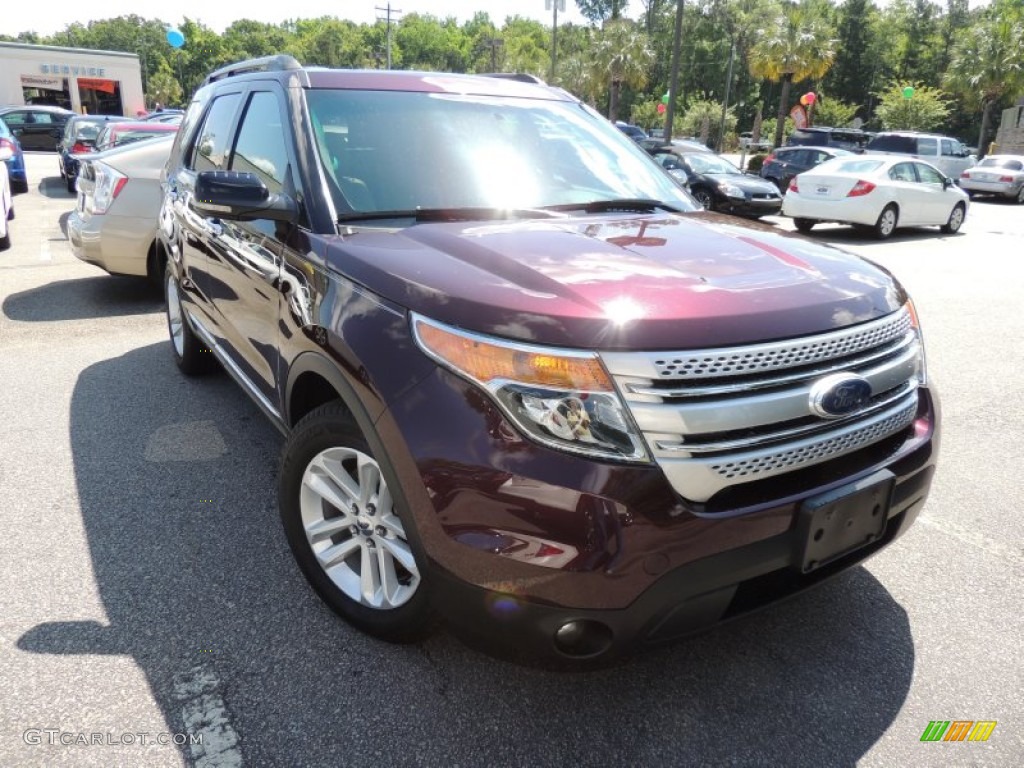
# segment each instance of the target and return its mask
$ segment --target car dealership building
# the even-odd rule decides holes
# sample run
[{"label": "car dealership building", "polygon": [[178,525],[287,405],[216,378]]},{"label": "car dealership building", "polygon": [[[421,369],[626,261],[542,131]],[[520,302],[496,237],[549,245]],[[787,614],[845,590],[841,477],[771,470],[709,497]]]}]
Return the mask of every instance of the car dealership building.
[{"label": "car dealership building", "polygon": [[130,53],[0,42],[0,105],[16,105],[41,104],[65,107],[79,113],[133,116],[145,108],[140,62],[137,54]]}]

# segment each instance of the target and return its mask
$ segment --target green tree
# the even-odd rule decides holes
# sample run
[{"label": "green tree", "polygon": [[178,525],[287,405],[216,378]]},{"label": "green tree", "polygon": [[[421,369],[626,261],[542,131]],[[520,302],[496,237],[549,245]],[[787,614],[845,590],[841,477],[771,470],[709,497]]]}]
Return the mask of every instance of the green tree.
[{"label": "green tree", "polygon": [[859,107],[825,95],[819,90],[813,112],[815,124],[824,126],[843,127],[848,127],[856,117]]},{"label": "green tree", "polygon": [[528,73],[543,78],[547,77],[550,66],[550,34],[543,24],[534,20],[518,16],[508,17],[502,32],[504,42],[503,46],[505,67],[510,71]]},{"label": "green tree", "polygon": [[845,0],[838,13],[836,56],[825,83],[829,92],[841,100],[856,104],[867,104],[879,62],[875,33],[878,11],[871,0]]},{"label": "green tree", "polygon": [[980,106],[982,114],[978,143],[979,156],[983,156],[987,145],[993,107],[1004,95],[1015,95],[1024,89],[1024,13],[1020,13],[1021,3],[1005,0],[990,8],[988,15],[978,24],[967,30],[955,45],[945,80],[949,87],[966,98],[970,103]]},{"label": "green tree", "polygon": [[[702,141],[714,146],[722,147],[721,139],[719,135],[722,103],[706,98],[702,98],[692,101],[681,117],[679,127],[684,135],[697,136]],[[731,108],[726,115],[725,130],[726,134],[735,132],[737,119]]]},{"label": "green tree", "polygon": [[576,0],[576,4],[581,14],[593,24],[611,19],[620,19],[628,4],[628,0]]},{"label": "green tree", "polygon": [[393,35],[402,50],[402,67],[410,69],[450,72],[467,72],[470,55],[470,41],[458,26],[454,18],[447,19],[443,22],[428,14],[411,13],[403,17]]},{"label": "green tree", "polygon": [[614,122],[618,116],[619,97],[622,85],[625,84],[633,88],[641,88],[646,84],[649,70],[655,56],[648,43],[647,35],[639,25],[627,19],[619,19],[607,22],[597,36],[593,49],[593,67],[602,74],[609,84],[608,118]]},{"label": "green tree", "polygon": [[[919,82],[913,83],[906,81],[892,81],[885,89],[877,94],[879,101],[876,113],[884,129],[891,130],[932,131],[940,128],[948,116],[950,109],[946,96],[941,90],[929,87]],[[912,97],[907,99],[904,92],[907,87],[913,88]]]},{"label": "green tree", "polygon": [[166,60],[161,60],[159,67],[149,78],[147,83],[146,96],[147,103],[153,105],[157,104],[174,105],[182,103],[184,94],[182,88]]},{"label": "green tree", "polygon": [[752,75],[782,83],[774,144],[781,145],[784,120],[787,113],[790,88],[793,82],[819,78],[827,73],[834,59],[836,42],[833,38],[831,29],[812,0],[805,0],[801,5],[787,5],[759,33],[758,39],[750,53],[749,67]]}]

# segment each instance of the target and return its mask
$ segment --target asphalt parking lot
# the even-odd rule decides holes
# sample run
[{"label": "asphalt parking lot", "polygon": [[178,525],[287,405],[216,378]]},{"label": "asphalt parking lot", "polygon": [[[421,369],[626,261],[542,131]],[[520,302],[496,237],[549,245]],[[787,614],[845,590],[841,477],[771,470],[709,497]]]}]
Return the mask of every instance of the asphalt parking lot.
[{"label": "asphalt parking lot", "polygon": [[[847,228],[821,225],[812,235],[875,260],[896,274],[915,298],[925,331],[930,375],[942,395],[944,430],[938,474],[922,519],[907,535],[868,563],[804,596],[609,671],[567,675],[507,664],[471,650],[442,630],[421,646],[384,645],[349,628],[320,603],[298,573],[277,520],[275,473],[282,438],[226,375],[186,381],[172,364],[160,295],[143,281],[114,277],[74,259],[61,227],[74,202],[61,182],[55,155],[28,153],[30,192],[16,197],[11,249],[0,254],[0,697],[0,766],[235,765],[386,766],[847,766],[1024,765],[1024,494],[1019,474],[1024,470],[1024,206],[976,201],[960,234],[944,237],[935,229],[901,231],[885,244],[868,240]],[[931,720],[997,721],[989,741],[924,743],[920,737]]]}]

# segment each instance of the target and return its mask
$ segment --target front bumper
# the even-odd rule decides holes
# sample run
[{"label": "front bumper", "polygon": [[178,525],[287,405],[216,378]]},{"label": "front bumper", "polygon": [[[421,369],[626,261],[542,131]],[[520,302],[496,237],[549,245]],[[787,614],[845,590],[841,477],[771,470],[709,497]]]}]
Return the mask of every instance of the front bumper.
[{"label": "front bumper", "polygon": [[[469,384],[443,371],[435,371],[395,404],[377,424],[403,488],[428,565],[426,574],[437,610],[459,634],[510,654],[567,661],[580,658],[556,644],[555,635],[567,622],[584,621],[602,638],[594,657],[611,658],[639,646],[669,641],[798,592],[865,559],[904,532],[917,516],[929,490],[938,444],[938,406],[928,388],[922,388],[917,418],[904,433],[850,455],[777,478],[737,487],[740,491],[700,506],[678,496],[657,466],[597,462],[545,448],[520,437],[486,397]],[[806,575],[799,569],[797,517],[804,501],[884,469],[895,474],[895,492],[882,538]],[[508,550],[507,543],[517,539],[537,546]]]},{"label": "front bumper", "polygon": [[779,213],[782,207],[782,198],[753,199],[749,198],[743,199],[727,197],[717,205],[717,209],[722,212],[746,216],[760,216],[775,215]]}]

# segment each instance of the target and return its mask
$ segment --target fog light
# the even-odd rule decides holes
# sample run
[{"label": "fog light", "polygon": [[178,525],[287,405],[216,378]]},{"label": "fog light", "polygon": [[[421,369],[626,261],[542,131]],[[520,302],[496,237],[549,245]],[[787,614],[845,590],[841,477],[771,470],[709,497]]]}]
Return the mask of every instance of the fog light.
[{"label": "fog light", "polygon": [[557,649],[568,656],[579,657],[591,657],[596,656],[604,652],[610,647],[613,636],[610,628],[599,622],[588,620],[573,620],[563,624],[555,633],[554,640]]}]

